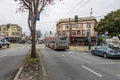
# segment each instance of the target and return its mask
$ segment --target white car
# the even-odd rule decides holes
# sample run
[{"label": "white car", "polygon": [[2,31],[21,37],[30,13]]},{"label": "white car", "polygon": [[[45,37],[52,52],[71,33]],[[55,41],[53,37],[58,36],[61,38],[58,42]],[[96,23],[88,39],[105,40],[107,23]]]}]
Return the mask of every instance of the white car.
[{"label": "white car", "polygon": [[110,43],[107,43],[107,45],[112,45],[113,47],[113,43],[112,42],[108,42]]}]

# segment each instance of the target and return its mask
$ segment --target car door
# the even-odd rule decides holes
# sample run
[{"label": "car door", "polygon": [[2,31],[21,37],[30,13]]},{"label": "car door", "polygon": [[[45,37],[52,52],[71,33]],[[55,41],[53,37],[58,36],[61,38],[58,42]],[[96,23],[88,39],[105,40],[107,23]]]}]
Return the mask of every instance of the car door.
[{"label": "car door", "polygon": [[94,53],[94,54],[99,55],[100,50],[100,46],[99,46],[95,48]]},{"label": "car door", "polygon": [[106,47],[105,46],[101,46],[99,51],[99,55],[102,56],[103,56],[104,52],[106,51]]},{"label": "car door", "polygon": [[101,54],[103,50],[101,45],[98,50],[98,51],[97,55],[101,55]]}]

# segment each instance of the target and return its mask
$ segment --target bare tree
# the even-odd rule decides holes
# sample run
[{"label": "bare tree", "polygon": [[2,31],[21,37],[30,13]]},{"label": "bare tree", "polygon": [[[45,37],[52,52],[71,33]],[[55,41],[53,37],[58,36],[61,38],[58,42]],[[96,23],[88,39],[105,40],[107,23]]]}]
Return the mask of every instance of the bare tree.
[{"label": "bare tree", "polygon": [[31,51],[32,49],[31,53],[31,57],[34,58],[36,57],[36,53],[35,55],[36,51],[35,49],[36,47],[35,40],[36,26],[36,20],[37,18],[41,13],[44,9],[44,7],[49,6],[47,5],[53,4],[55,0],[14,0],[17,1],[20,3],[20,8],[18,9],[24,12],[26,9],[28,12],[28,24],[32,37],[32,47]]}]

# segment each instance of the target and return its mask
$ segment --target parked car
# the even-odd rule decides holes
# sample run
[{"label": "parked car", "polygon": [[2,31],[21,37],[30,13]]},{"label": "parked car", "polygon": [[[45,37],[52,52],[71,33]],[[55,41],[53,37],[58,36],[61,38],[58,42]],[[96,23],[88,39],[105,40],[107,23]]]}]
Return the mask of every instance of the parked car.
[{"label": "parked car", "polygon": [[0,40],[0,48],[2,48],[3,43],[1,39]]},{"label": "parked car", "polygon": [[3,48],[1,47],[6,46],[8,48],[9,48],[10,42],[9,42],[5,39],[1,39],[0,37],[0,48]]},{"label": "parked car", "polygon": [[92,55],[97,55],[102,56],[106,58],[110,57],[113,58],[120,58],[120,48],[118,47],[111,46],[109,45],[110,46],[107,45],[105,46],[99,46],[92,49],[91,52]]}]

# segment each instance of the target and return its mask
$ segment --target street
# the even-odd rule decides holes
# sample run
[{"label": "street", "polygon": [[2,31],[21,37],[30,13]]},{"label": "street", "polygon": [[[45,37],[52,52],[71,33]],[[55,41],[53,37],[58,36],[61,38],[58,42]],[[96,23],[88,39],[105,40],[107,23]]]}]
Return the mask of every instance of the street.
[{"label": "street", "polygon": [[19,44],[15,47],[13,47],[5,49],[0,49],[0,80],[9,80],[12,76],[13,78],[13,74],[17,74],[16,73],[18,70],[23,64],[23,60],[25,59],[26,55],[26,54],[28,51],[29,49],[30,51],[30,45],[29,44],[27,45],[23,44]]},{"label": "street", "polygon": [[120,59],[106,59],[102,57],[98,56],[91,55],[90,53],[77,51],[65,50],[67,51],[58,51],[50,49],[42,45],[39,45],[40,50],[43,57],[43,60],[47,69],[49,80],[120,80]]}]

